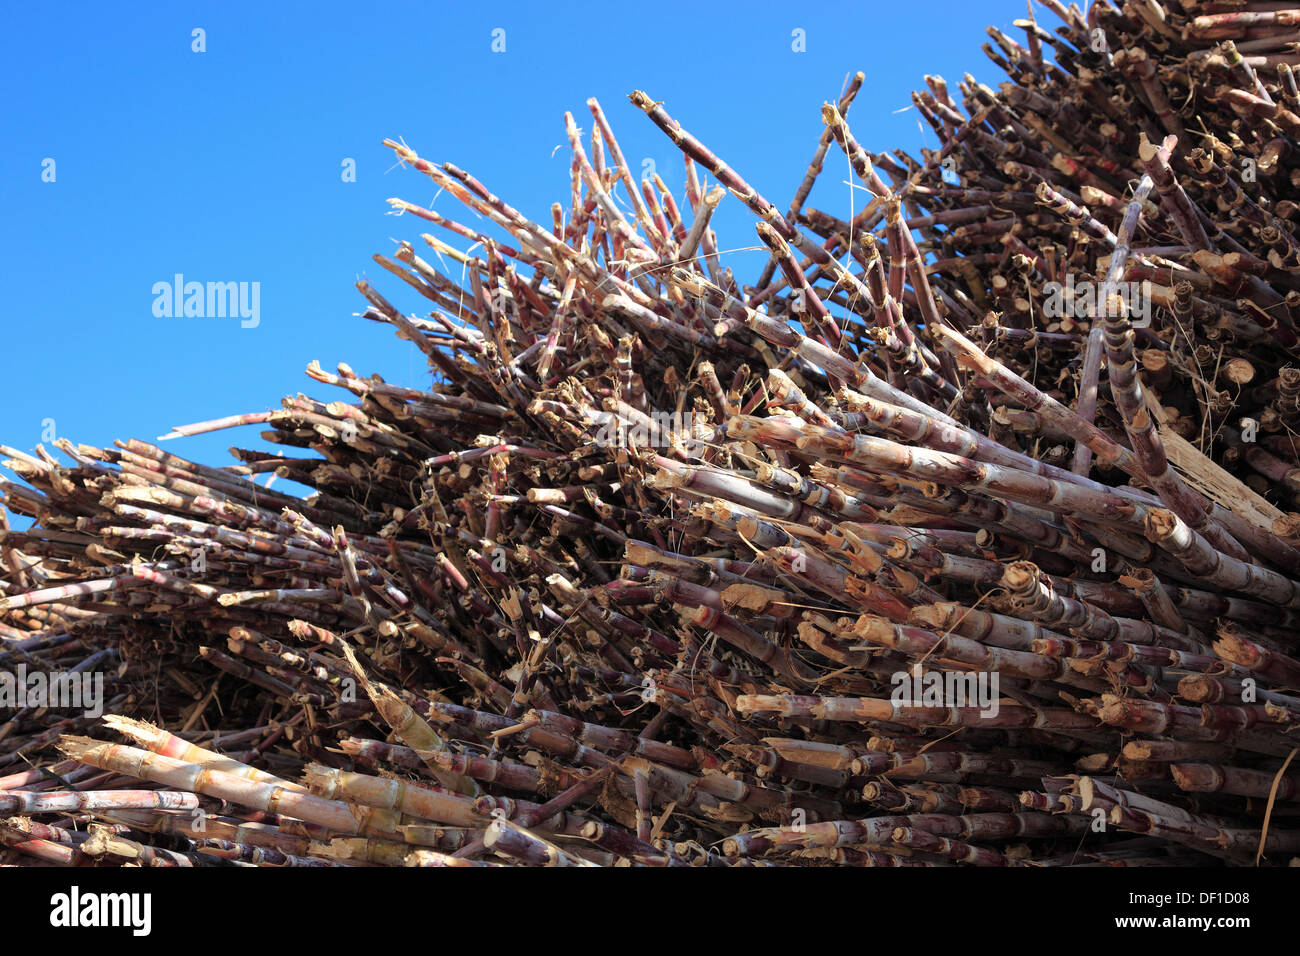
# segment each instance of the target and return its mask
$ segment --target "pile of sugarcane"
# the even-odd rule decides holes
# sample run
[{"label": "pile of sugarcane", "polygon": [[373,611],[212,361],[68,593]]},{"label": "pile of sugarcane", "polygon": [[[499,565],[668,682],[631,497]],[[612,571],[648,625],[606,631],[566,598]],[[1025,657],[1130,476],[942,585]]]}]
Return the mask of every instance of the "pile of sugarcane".
[{"label": "pile of sugarcane", "polygon": [[[0,531],[0,705],[0,862],[12,865],[653,865],[992,866],[1286,864],[1300,855],[1300,739],[1300,514],[1300,279],[1299,12],[1275,3],[1134,0],[1079,9],[1044,0],[1062,26],[1017,20],[1021,41],[993,29],[988,54],[1011,78],[996,91],[966,76],[956,97],[937,76],[912,101],[943,145],[920,156],[868,153],[846,121],[864,75],[821,111],[826,129],[786,212],[744,181],[745,156],[720,157],[643,91],[630,99],[683,153],[686,189],[677,199],[658,175],[639,183],[595,99],[590,137],[566,114],[572,184],[546,224],[531,221],[464,170],[385,143],[493,232],[395,198],[394,208],[444,230],[374,260],[426,301],[424,315],[405,314],[365,281],[366,316],[420,348],[434,374],[427,390],[310,364],[329,398],[287,397],[280,409],[179,427],[165,439],[256,422],[282,453],[233,447],[234,466],[205,466],[143,441],[2,451],[25,484],[0,482],[5,508],[35,523]],[[752,286],[739,284],[709,222],[724,199],[752,210],[765,266]],[[804,207],[822,167],[840,155],[871,199],[832,213]],[[93,674],[103,692],[75,709],[46,696]],[[276,476],[315,489],[305,499],[271,487]]]}]

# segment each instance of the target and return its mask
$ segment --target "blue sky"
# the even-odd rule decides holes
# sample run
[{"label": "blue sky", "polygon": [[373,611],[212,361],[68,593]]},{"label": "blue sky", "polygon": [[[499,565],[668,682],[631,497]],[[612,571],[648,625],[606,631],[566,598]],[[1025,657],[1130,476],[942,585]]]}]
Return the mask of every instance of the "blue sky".
[{"label": "blue sky", "polygon": [[[676,192],[684,181],[680,154],[626,96],[641,87],[784,210],[817,144],[822,101],[837,99],[848,75],[862,69],[867,80],[848,117],[856,136],[872,150],[936,146],[932,131],[920,129],[908,96],[927,72],[943,75],[953,89],[966,71],[994,87],[1005,78],[980,51],[987,23],[1022,38],[1010,21],[1025,14],[1021,2],[621,4],[250,3],[10,4],[0,39],[5,146],[0,152],[0,256],[8,301],[0,341],[5,399],[0,404],[0,444],[31,451],[49,422],[58,436],[102,447],[127,436],[151,440],[178,424],[277,407],[281,396],[301,391],[330,401],[347,396],[306,379],[303,370],[312,359],[422,388],[430,380],[422,356],[389,329],[356,317],[365,304],[352,285],[364,276],[401,309],[425,314],[421,300],[370,260],[405,238],[433,262],[419,235],[430,230],[463,249],[466,243],[410,216],[386,216],[390,195],[432,207],[477,228],[482,223],[420,173],[399,167],[380,141],[400,137],[429,160],[455,162],[530,217],[548,223],[550,202],[569,197],[565,110],[590,134],[586,97],[598,97],[636,175],[647,157]],[[152,288],[178,273],[190,280],[260,283],[260,322],[248,329],[236,318],[156,317]],[[255,426],[166,442],[176,454],[215,465],[230,464],[228,446],[265,447]],[[850,206],[845,160],[835,150],[808,204],[844,215]],[[721,249],[755,245],[753,217],[729,196],[714,216]],[[742,282],[752,282],[766,260],[762,253],[737,251],[725,259]],[[505,52],[492,52],[492,30],[505,29]],[[342,182],[342,162],[355,159],[356,182]],[[806,53],[792,50],[795,29],[805,30]],[[193,30],[204,30],[205,52],[194,52]],[[41,180],[46,159],[54,160],[54,182]]]}]

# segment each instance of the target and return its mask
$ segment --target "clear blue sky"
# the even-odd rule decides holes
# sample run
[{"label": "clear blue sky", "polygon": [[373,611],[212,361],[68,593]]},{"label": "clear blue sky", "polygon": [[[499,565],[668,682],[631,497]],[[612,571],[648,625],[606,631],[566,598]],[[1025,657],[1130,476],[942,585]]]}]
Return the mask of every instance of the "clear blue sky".
[{"label": "clear blue sky", "polygon": [[[0,257],[5,292],[0,443],[31,451],[49,418],[60,437],[104,447],[117,438],[155,438],[174,425],[277,407],[282,395],[302,391],[328,401],[347,397],[304,376],[310,360],[421,387],[429,381],[422,356],[388,328],[355,317],[366,306],[352,284],[364,275],[400,309],[425,313],[421,300],[370,260],[405,238],[433,262],[418,234],[430,230],[464,249],[466,243],[410,216],[387,216],[386,197],[399,196],[477,226],[479,221],[415,170],[398,168],[380,140],[400,137],[429,160],[456,162],[530,217],[547,223],[551,201],[568,201],[568,157],[562,117],[567,109],[589,134],[588,96],[600,99],[636,176],[648,157],[675,191],[684,181],[680,154],[626,96],[643,88],[782,209],[786,207],[817,144],[821,102],[838,98],[848,73],[862,69],[867,79],[848,118],[858,138],[872,150],[937,145],[909,105],[926,72],[942,74],[954,90],[965,71],[994,86],[1006,78],[979,52],[990,22],[1021,40],[1010,21],[1025,14],[1023,2],[830,3],[454,4],[409,2],[9,3],[0,35],[4,142],[0,155]],[[242,329],[238,318],[155,318],[152,287],[177,273],[195,281],[260,282],[260,325]],[[177,454],[215,465],[230,464],[228,446],[265,447],[254,426],[165,443]],[[844,214],[850,201],[844,157],[834,151],[809,204]],[[729,196],[715,218],[722,249],[755,244],[753,217]],[[737,252],[726,260],[742,282],[752,282],[765,260],[760,252]],[[343,159],[356,160],[356,183],[341,181]],[[505,53],[491,51],[493,29],[505,29]],[[205,30],[206,52],[192,52],[194,28]],[[794,29],[805,30],[806,53],[791,50]],[[45,159],[55,160],[55,182],[41,181]]]}]

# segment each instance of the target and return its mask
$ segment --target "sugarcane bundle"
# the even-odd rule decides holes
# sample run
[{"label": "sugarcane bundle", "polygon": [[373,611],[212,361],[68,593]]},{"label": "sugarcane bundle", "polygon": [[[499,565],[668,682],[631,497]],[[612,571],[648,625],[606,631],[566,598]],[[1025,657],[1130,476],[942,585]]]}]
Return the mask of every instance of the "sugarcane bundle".
[{"label": "sugarcane bundle", "polygon": [[[0,535],[0,862],[179,866],[738,865],[950,866],[1284,864],[1300,852],[1295,728],[1300,717],[1300,448],[1300,243],[1296,12],[1271,4],[1141,0],[1080,10],[1047,0],[1061,27],[1017,20],[1024,44],[992,28],[987,53],[1011,78],[998,89],[930,76],[912,101],[942,145],[919,156],[868,153],[847,123],[863,74],[821,111],[826,129],[785,213],[643,91],[630,100],[682,150],[686,189],[676,197],[658,175],[637,183],[598,102],[589,139],[567,113],[571,187],[546,224],[531,221],[467,172],[386,140],[397,157],[498,229],[498,237],[399,198],[392,207],[443,230],[420,238],[464,277],[441,272],[408,241],[375,261],[430,303],[426,316],[405,314],[365,281],[366,313],[426,354],[433,382],[422,390],[311,363],[307,375],[333,394],[175,429],[167,438],[256,423],[283,453],[232,448],[237,465],[206,466],[142,441],[3,451],[25,484],[0,482],[5,507],[35,523]],[[738,283],[709,224],[727,194],[753,212],[766,264],[751,286]],[[847,218],[804,205],[831,151],[841,152],[872,200]],[[314,488],[305,499],[270,488],[275,476]]]}]

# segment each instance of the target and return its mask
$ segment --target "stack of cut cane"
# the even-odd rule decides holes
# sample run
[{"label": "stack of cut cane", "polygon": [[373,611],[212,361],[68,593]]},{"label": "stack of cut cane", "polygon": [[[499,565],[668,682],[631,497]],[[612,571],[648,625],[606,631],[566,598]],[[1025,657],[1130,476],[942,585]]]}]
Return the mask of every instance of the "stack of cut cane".
[{"label": "stack of cut cane", "polygon": [[[532,222],[464,170],[385,144],[478,217],[390,202],[440,229],[374,260],[427,302],[409,315],[365,281],[366,318],[389,325],[428,356],[433,384],[422,390],[311,363],[322,397],[286,397],[280,409],[178,427],[168,438],[256,423],[277,451],[232,448],[237,465],[205,466],[143,441],[2,451],[24,483],[0,482],[5,508],[35,523],[0,530],[0,863],[28,865],[287,866],[651,865],[991,866],[1285,864],[1300,854],[1300,772],[1291,769],[1300,718],[1300,397],[1299,12],[1271,3],[1134,0],[1079,9],[1046,0],[1060,27],[1019,20],[1020,40],[991,29],[987,53],[1011,78],[998,89],[930,76],[913,101],[943,146],[920,156],[868,153],[847,122],[862,74],[821,114],[826,126],[806,176],[783,211],[743,180],[744,156],[720,157],[645,92],[630,99],[683,153],[686,187],[676,197],[659,175],[638,183],[597,101],[588,137],[567,114],[571,186],[546,223]],[[738,281],[709,223],[721,201],[751,209],[767,263],[751,286]],[[845,160],[872,200],[838,214],[805,206],[824,162]],[[273,488],[278,477],[315,489],[306,499]]]}]

